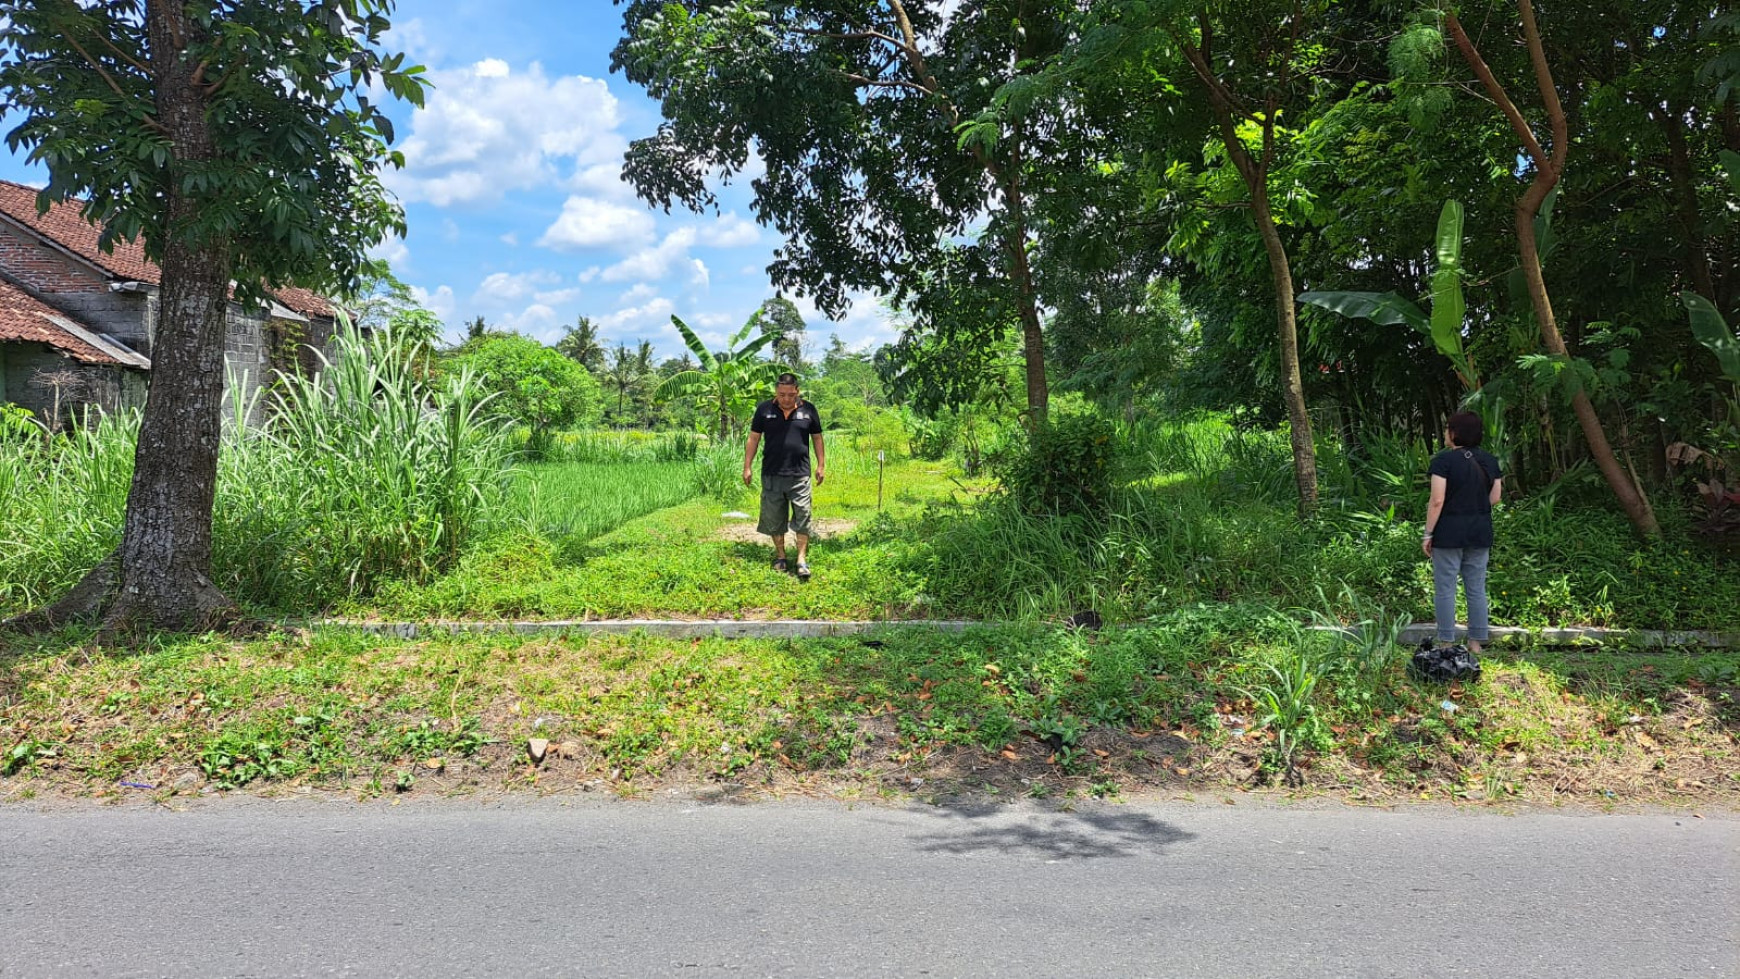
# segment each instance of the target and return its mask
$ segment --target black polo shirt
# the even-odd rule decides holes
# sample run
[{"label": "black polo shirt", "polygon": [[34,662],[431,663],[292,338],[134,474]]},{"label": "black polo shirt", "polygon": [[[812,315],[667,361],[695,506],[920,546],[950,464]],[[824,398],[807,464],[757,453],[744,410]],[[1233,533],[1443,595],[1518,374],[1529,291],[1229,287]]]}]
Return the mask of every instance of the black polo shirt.
[{"label": "black polo shirt", "polygon": [[806,476],[810,474],[809,448],[812,437],[823,434],[823,423],[814,405],[800,398],[788,417],[774,400],[767,400],[757,404],[751,425],[751,431],[762,434],[763,440],[761,472],[763,476]]}]

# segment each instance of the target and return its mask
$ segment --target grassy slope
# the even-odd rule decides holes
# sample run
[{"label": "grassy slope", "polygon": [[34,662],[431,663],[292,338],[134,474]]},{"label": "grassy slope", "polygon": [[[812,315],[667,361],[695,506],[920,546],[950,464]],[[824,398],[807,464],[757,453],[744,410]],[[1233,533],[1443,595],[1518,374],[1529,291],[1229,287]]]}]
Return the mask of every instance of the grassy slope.
[{"label": "grassy slope", "polygon": [[[25,798],[49,789],[106,795],[308,785],[367,794],[606,786],[624,793],[707,784],[770,792],[822,792],[847,796],[1043,795],[1248,787],[1272,761],[1273,731],[1239,732],[1257,718],[1244,692],[1290,641],[1259,624],[1202,611],[1155,630],[1082,635],[1048,628],[983,629],[958,636],[894,631],[878,637],[790,642],[667,641],[648,637],[451,637],[399,642],[338,629],[239,643],[201,637],[165,642],[131,654],[93,648],[73,634],[0,651],[0,797]],[[1319,696],[1302,760],[1307,785],[1353,797],[1740,804],[1740,653],[1687,657],[1535,652],[1494,654],[1481,685],[1448,688],[1415,686],[1393,662],[1372,687],[1335,682]],[[547,737],[554,747],[541,767],[526,760],[525,739]]]}]

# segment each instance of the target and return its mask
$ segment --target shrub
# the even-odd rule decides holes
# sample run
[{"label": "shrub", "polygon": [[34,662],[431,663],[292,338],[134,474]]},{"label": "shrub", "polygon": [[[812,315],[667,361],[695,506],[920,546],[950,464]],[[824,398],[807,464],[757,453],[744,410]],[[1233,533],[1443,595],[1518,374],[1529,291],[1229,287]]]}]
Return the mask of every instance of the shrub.
[{"label": "shrub", "polygon": [[1056,415],[1029,435],[1025,443],[1003,458],[996,471],[1003,487],[1024,511],[1033,514],[1096,516],[1105,512],[1111,500],[1118,447],[1111,423],[1089,412]]},{"label": "shrub", "polygon": [[456,352],[450,365],[450,373],[472,372],[483,389],[494,396],[493,410],[529,427],[527,451],[538,458],[550,447],[556,429],[593,420],[601,408],[601,394],[597,381],[580,364],[529,338],[511,334],[489,334],[470,340]]}]

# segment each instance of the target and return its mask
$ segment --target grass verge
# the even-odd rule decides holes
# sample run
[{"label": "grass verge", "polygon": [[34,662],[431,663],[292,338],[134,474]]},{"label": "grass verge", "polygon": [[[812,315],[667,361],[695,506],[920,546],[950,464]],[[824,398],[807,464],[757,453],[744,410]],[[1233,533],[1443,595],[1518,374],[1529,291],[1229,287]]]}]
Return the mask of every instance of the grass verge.
[{"label": "grass verge", "polygon": [[[1494,650],[1481,683],[1450,688],[1418,686],[1403,674],[1400,651],[1343,644],[1333,636],[1307,635],[1255,607],[1182,610],[1161,628],[1091,633],[1037,627],[974,630],[960,635],[907,631],[809,641],[675,641],[651,638],[452,636],[401,642],[341,629],[255,640],[175,639],[127,654],[94,646],[78,633],[11,645],[0,655],[0,797],[170,795],[307,788],[371,795],[597,789],[632,795],[657,791],[943,799],[1243,791],[1270,785],[1375,802],[1412,799],[1612,805],[1649,802],[1732,808],[1740,799],[1740,654],[1666,655],[1608,651]],[[1298,688],[1275,680],[1301,670],[1318,679],[1283,711]],[[527,756],[532,737],[550,742],[541,765]]]}]

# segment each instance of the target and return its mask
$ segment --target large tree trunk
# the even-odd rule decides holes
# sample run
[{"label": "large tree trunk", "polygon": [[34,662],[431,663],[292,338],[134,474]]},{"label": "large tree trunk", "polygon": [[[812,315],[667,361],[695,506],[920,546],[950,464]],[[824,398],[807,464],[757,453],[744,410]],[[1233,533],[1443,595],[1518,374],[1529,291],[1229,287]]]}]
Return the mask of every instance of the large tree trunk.
[{"label": "large tree trunk", "polygon": [[1022,126],[1017,123],[1012,142],[1010,165],[1002,171],[1006,178],[1003,189],[1008,211],[1009,224],[1005,244],[1009,262],[1010,276],[1015,289],[1018,312],[1022,323],[1026,389],[1029,412],[1029,424],[1035,429],[1045,424],[1048,414],[1048,392],[1042,324],[1038,309],[1037,291],[1027,253],[1027,223],[1021,178]]},{"label": "large tree trunk", "polygon": [[[231,276],[228,244],[208,235],[188,236],[185,229],[197,223],[197,203],[180,194],[178,180],[167,204],[170,234],[163,250],[160,323],[153,351],[153,378],[138,442],[121,549],[119,590],[104,617],[105,631],[151,628],[176,630],[205,628],[234,615],[234,605],[211,583],[212,519],[221,428],[225,332]],[[182,44],[198,29],[181,3],[152,2],[147,7],[158,118],[170,130],[176,169],[210,160],[215,154],[198,66],[182,57]]]},{"label": "large tree trunk", "polygon": [[162,312],[154,355],[151,389],[140,432],[120,554],[120,588],[104,618],[105,631],[147,628],[179,630],[206,628],[234,613],[233,604],[209,581],[212,547],[212,518],[219,447],[224,366],[223,352],[229,281],[227,254],[218,246],[195,248],[176,245],[164,250]]},{"label": "large tree trunk", "polygon": [[1318,505],[1318,489],[1313,432],[1304,396],[1298,348],[1295,300],[1289,260],[1268,204],[1265,171],[1259,186],[1253,188],[1252,210],[1267,253],[1277,309],[1277,323],[1283,393],[1290,425],[1290,436],[1300,513],[1309,516]]},{"label": "large tree trunk", "polygon": [[[220,437],[224,366],[223,351],[231,276],[227,242],[187,233],[197,218],[197,203],[182,195],[178,179],[167,202],[168,235],[161,252],[160,311],[150,388],[139,436],[121,546],[56,604],[10,623],[24,629],[51,628],[67,622],[101,620],[104,633],[206,629],[235,620],[238,609],[210,580],[213,508]],[[146,11],[156,92],[156,117],[170,135],[174,169],[214,158],[198,65],[180,56],[184,40],[200,29],[180,3],[151,2]]]},{"label": "large tree trunk", "polygon": [[1179,39],[1182,51],[1207,90],[1223,145],[1251,194],[1251,212],[1268,256],[1276,305],[1283,394],[1290,425],[1290,438],[1301,517],[1314,513],[1318,503],[1318,486],[1313,434],[1304,396],[1297,344],[1296,309],[1289,259],[1273,219],[1268,197],[1267,181],[1274,145],[1275,106],[1270,105],[1264,117],[1263,154],[1254,159],[1238,133],[1234,113],[1234,96],[1214,71],[1208,52],[1204,50],[1209,33],[1205,13],[1202,17],[1204,48]]},{"label": "large tree trunk", "polygon": [[[1518,201],[1514,210],[1521,265],[1544,347],[1557,358],[1570,356],[1556,322],[1539,260],[1534,223],[1547,196],[1559,182],[1569,150],[1568,124],[1546,59],[1531,0],[1517,0],[1536,83],[1548,118],[1552,140],[1550,156],[1481,56],[1454,13],[1445,14],[1445,24],[1457,46],[1522,141],[1535,170],[1530,185]],[[1609,443],[1598,415],[1586,394],[1580,391],[1573,398],[1572,407],[1593,459],[1636,529],[1645,536],[1657,536],[1661,532],[1649,501],[1622,467]]]}]

